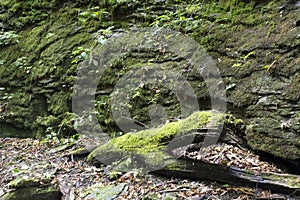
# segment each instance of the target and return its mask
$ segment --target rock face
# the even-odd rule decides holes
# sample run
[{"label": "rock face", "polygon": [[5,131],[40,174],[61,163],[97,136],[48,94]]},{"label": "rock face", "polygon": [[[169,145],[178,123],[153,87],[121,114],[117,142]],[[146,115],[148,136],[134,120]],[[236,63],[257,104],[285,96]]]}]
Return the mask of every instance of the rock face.
[{"label": "rock face", "polygon": [[11,190],[11,191],[5,194],[1,199],[6,200],[10,200],[27,199],[29,198],[34,200],[38,200],[59,199],[62,197],[62,193],[60,191],[56,186],[49,183],[49,180],[45,179],[46,184],[41,184],[38,180],[24,176],[22,177],[23,176],[19,177],[18,177],[13,180],[8,184]]},{"label": "rock face", "polygon": [[236,52],[241,56],[239,61],[233,64],[231,70],[220,68],[236,84],[235,88],[228,92],[228,96],[234,107],[239,107],[249,125],[246,136],[248,143],[253,149],[269,153],[278,157],[299,160],[300,152],[299,144],[300,123],[299,100],[300,96],[299,87],[299,71],[300,67],[299,46],[299,26],[296,26],[295,19],[299,18],[299,8],[294,10],[286,10],[274,15],[274,19],[277,19],[279,23],[264,26],[264,27],[241,30],[234,36],[232,35],[225,41],[225,45],[231,45],[236,47],[227,46],[227,55],[233,55],[233,58],[237,58]]},{"label": "rock face", "polygon": [[[300,69],[299,2],[271,1],[217,1],[181,3],[169,1],[166,7],[164,0],[147,3],[124,1],[117,3],[90,1],[74,1],[70,2],[52,1],[24,0],[26,1],[0,1],[0,24],[0,105],[0,133],[2,137],[10,136],[19,137],[42,137],[46,134],[66,135],[75,133],[71,102],[76,69],[94,48],[105,44],[108,37],[115,37],[132,27],[165,27],[187,34],[205,48],[210,56],[215,60],[226,87],[227,95],[226,101],[228,110],[244,120],[247,125],[246,138],[249,146],[254,150],[299,163],[300,157],[300,114],[299,101]],[[188,61],[168,52],[168,48],[161,45],[156,51],[133,51],[112,64],[101,76],[97,89],[95,103],[96,116],[103,130],[113,133],[119,131],[111,111],[111,98],[117,91],[114,87],[124,74],[152,63],[166,69],[175,69],[185,77],[196,92],[200,109],[211,109],[211,101],[207,86],[199,73],[189,67]],[[164,87],[159,83],[141,86],[132,92],[132,97],[128,104],[132,119],[147,126],[155,126],[167,119],[180,117],[180,105],[171,88]],[[163,121],[150,121],[157,112]],[[150,107],[159,111],[148,114]]]}]

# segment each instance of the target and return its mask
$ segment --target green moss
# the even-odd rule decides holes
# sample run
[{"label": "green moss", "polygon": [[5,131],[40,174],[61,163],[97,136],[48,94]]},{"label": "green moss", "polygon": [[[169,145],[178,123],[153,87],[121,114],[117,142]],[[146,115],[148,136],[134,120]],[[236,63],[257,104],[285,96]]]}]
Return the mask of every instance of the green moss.
[{"label": "green moss", "polygon": [[32,134],[32,130],[28,129],[20,128],[21,127],[12,126],[11,124],[3,123],[0,122],[0,129],[1,137],[7,137],[11,138],[14,137],[25,138]]},{"label": "green moss", "polygon": [[267,179],[271,180],[269,181],[278,182],[276,183],[287,185],[288,187],[297,189],[300,188],[299,177],[294,175],[286,174],[282,174],[268,173],[264,173],[261,175]]},{"label": "green moss", "polygon": [[68,112],[70,109],[68,103],[71,101],[68,93],[62,91],[62,92],[55,93],[51,95],[51,99],[50,97],[48,102],[47,102],[49,106],[48,105],[48,109],[52,114],[57,116],[64,113]]},{"label": "green moss", "polygon": [[126,151],[132,151],[138,153],[148,153],[156,150],[160,150],[165,147],[166,143],[163,142],[169,142],[173,138],[179,133],[183,133],[193,129],[201,128],[201,127],[209,122],[211,118],[212,113],[208,111],[206,112],[197,112],[193,114],[189,117],[183,120],[176,122],[172,122],[165,125],[159,128],[140,131],[135,133],[128,133],[123,136],[116,138],[112,139],[111,142],[112,143],[119,148]]},{"label": "green moss", "polygon": [[175,170],[173,171],[177,170],[181,170],[184,169],[185,163],[183,163],[176,161],[178,162],[173,162],[168,165],[167,166],[168,169],[171,170]]},{"label": "green moss", "polygon": [[[44,19],[44,23],[35,24],[35,27],[27,26],[17,31],[19,43],[11,42],[5,46],[5,51],[0,51],[1,68],[0,68],[1,84],[8,85],[3,96],[11,97],[7,112],[11,113],[0,120],[19,129],[28,129],[24,133],[32,132],[32,136],[42,136],[47,127],[53,125],[53,131],[58,127],[59,121],[64,119],[63,114],[70,111],[70,96],[72,92],[70,87],[74,80],[71,76],[75,74],[76,66],[71,68],[71,50],[77,46],[90,46],[94,41],[86,30],[90,28],[87,24],[81,31],[74,31],[74,27],[76,28],[78,9],[70,7],[62,6],[56,8],[56,12],[51,14],[51,19],[45,19],[42,14],[40,20]],[[39,1],[28,1],[17,2],[13,1],[10,4],[3,2],[3,6],[7,6],[12,13],[17,12],[21,15],[24,10],[39,10],[38,14],[45,9],[49,9],[44,13],[52,12],[50,8],[55,5],[56,1],[50,1],[54,4],[42,3],[38,4]],[[34,20],[26,19],[27,23],[21,20],[22,16],[16,15],[7,23],[12,25],[16,22],[25,24],[30,23],[36,23]],[[47,114],[51,119],[56,118],[54,123],[48,123]],[[28,13],[27,17],[35,17],[35,13]],[[12,133],[6,133],[24,137],[20,130],[20,134]],[[8,99],[0,100],[0,104],[7,103]],[[37,118],[45,120],[42,124]],[[6,130],[14,130],[14,128],[6,128]],[[98,25],[93,27],[97,29]],[[14,88],[22,88],[20,90]]]},{"label": "green moss", "polygon": [[[117,184],[110,184],[112,185],[93,187],[89,188],[86,192],[90,194],[86,196],[86,199],[117,199],[118,196],[123,192],[127,185],[127,183],[119,183]],[[113,175],[112,173],[112,178],[114,178],[119,176],[121,175],[117,172],[116,171]]]},{"label": "green moss", "polygon": [[[272,135],[269,135],[256,129],[255,130],[251,129],[253,128],[247,127],[246,134],[247,143],[252,149],[268,153],[269,154],[277,156],[282,158],[294,160],[299,159],[300,151],[298,146],[297,143],[299,144],[299,140],[298,139],[293,137],[291,138],[282,138],[282,132],[280,133],[276,130],[272,132]],[[275,135],[278,134],[277,138]]]},{"label": "green moss", "polygon": [[[155,2],[137,1],[91,1],[83,0],[72,2],[64,2],[56,0],[10,0],[1,0],[0,6],[5,12],[0,13],[0,20],[4,30],[0,34],[0,85],[5,88],[0,91],[0,105],[7,104],[7,109],[0,113],[1,130],[5,131],[4,135],[28,136],[43,135],[48,127],[50,131],[68,130],[73,122],[69,117],[71,93],[77,66],[84,58],[80,58],[72,64],[77,55],[72,54],[77,48],[90,49],[99,41],[99,37],[114,34],[116,29],[134,25],[138,27],[146,25],[171,28],[193,37],[197,41],[206,48],[214,59],[219,61],[219,68],[223,77],[231,77],[230,84],[235,84],[228,93],[235,106],[247,109],[247,116],[259,116],[263,118],[273,118],[280,122],[282,116],[294,119],[290,114],[293,107],[276,107],[282,105],[294,104],[299,101],[299,60],[298,56],[299,36],[295,24],[299,19],[299,13],[295,10],[279,13],[278,9],[285,1],[240,1],[234,0],[208,1],[198,0],[186,2],[182,1]],[[188,64],[177,60],[170,62],[174,57],[159,54],[154,50],[137,54],[133,52],[118,61],[114,60],[99,81],[96,102],[97,118],[105,131],[114,132],[119,131],[112,115],[110,98],[114,87],[120,78],[129,71],[158,62],[162,70],[175,69],[186,77],[200,99],[199,104],[205,109],[210,107],[208,90],[200,75],[190,69]],[[158,104],[163,106],[169,119],[180,117],[180,106],[172,90],[159,85],[159,92],[154,92],[158,85],[153,85],[134,90],[129,105],[132,118],[149,126],[153,125],[148,114],[151,105]],[[280,156],[287,154],[289,158],[299,158],[299,140],[297,136],[292,136],[285,131],[277,130],[278,123],[261,120],[260,128],[246,135],[250,146],[256,149]],[[274,110],[276,116],[272,115],[263,108],[253,106],[258,102],[266,84],[267,90],[280,91],[286,101],[279,102]],[[291,132],[298,133],[299,125],[295,120]],[[276,76],[285,77],[279,82],[266,80]],[[151,142],[164,141],[164,138],[152,137]],[[129,39],[138,41],[146,35],[141,34],[136,38]],[[185,125],[180,125],[177,131],[188,129]],[[129,139],[135,141],[142,140],[133,135]],[[270,66],[270,71],[262,70],[264,66]],[[175,136],[171,134],[165,136],[165,140]],[[235,125],[241,123],[236,120]],[[196,127],[196,123],[190,125]],[[151,149],[150,145],[145,148]]]},{"label": "green moss", "polygon": [[15,188],[28,187],[37,186],[39,185],[39,181],[36,179],[27,177],[27,176],[23,177],[18,177],[8,183],[8,186],[11,188]]},{"label": "green moss", "polygon": [[[128,153],[132,153],[140,155],[145,156],[145,162],[152,165],[156,166],[164,163],[171,164],[175,159],[166,152],[166,147],[169,142],[178,134],[183,134],[191,130],[201,128],[210,122],[211,122],[213,113],[210,111],[203,111],[201,112],[196,112],[191,115],[185,119],[176,122],[172,122],[158,128],[145,130],[134,133],[128,133],[124,135],[117,138],[112,139],[107,143],[100,146],[96,149],[88,156],[88,160],[92,161],[97,156],[107,152],[110,152],[118,154]],[[224,115],[219,115],[217,115],[218,120]]]},{"label": "green moss", "polygon": [[76,155],[74,156],[79,155],[77,156],[87,153],[87,150],[84,148],[78,148],[70,152],[70,155]]},{"label": "green moss", "polygon": [[56,199],[60,199],[62,195],[57,188],[53,187],[44,187],[40,186],[42,187],[37,187],[21,188],[7,193],[3,196],[2,197],[3,200],[11,200],[28,199],[28,198],[32,200],[41,200]]},{"label": "green moss", "polygon": [[139,153],[146,153],[150,152],[154,150],[160,150],[164,147],[163,145],[163,141],[168,141],[172,138],[178,133],[178,129],[181,123],[179,122],[175,122],[164,125],[163,127],[151,130],[146,130],[139,132],[135,133],[131,133],[125,134],[125,135],[118,138],[113,138],[112,143],[123,150],[128,151],[133,151]]},{"label": "green moss", "polygon": [[0,5],[6,8],[7,10],[5,17],[5,22],[14,27],[19,29],[27,25],[28,25],[39,22],[43,20],[48,18],[50,13],[52,13],[52,9],[59,4],[59,1],[53,0],[47,0],[42,2],[38,0],[29,0],[19,1],[13,0],[11,1],[2,1],[1,0]]},{"label": "green moss", "polygon": [[[203,112],[197,112],[193,114],[187,118],[183,120],[180,124],[179,131],[184,133],[190,130],[202,128],[203,126],[204,125],[210,122],[212,118],[213,114],[211,111],[207,111]],[[219,116],[214,116],[217,117]]]}]

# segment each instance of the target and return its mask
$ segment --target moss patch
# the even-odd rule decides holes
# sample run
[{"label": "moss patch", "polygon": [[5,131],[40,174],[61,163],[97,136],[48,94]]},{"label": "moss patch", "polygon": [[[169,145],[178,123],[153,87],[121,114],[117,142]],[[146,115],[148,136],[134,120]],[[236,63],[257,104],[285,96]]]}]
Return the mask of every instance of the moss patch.
[{"label": "moss patch", "polygon": [[224,115],[218,114],[213,117],[213,111],[203,111],[201,112],[197,112],[185,119],[174,122],[169,123],[161,127],[153,129],[149,129],[141,131],[134,133],[128,133],[124,135],[117,138],[112,139],[107,143],[98,147],[98,148],[91,152],[87,159],[91,161],[97,157],[101,163],[105,155],[112,154],[119,155],[116,157],[122,157],[122,161],[127,154],[133,154],[136,156],[140,155],[145,163],[151,166],[155,166],[160,165],[167,162],[168,164],[174,162],[174,157],[167,153],[167,146],[174,138],[178,136],[183,135],[191,130],[202,128],[207,124],[211,122],[215,117],[218,119],[217,122],[220,123],[220,119],[222,119]]}]

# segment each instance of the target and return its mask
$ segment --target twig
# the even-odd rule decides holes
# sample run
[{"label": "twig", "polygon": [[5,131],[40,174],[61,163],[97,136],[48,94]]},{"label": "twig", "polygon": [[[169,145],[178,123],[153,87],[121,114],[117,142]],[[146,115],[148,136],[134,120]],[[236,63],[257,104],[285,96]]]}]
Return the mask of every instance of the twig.
[{"label": "twig", "polygon": [[173,189],[166,190],[156,191],[159,193],[164,193],[177,192],[187,191],[191,190],[186,188],[178,189],[177,188]]}]

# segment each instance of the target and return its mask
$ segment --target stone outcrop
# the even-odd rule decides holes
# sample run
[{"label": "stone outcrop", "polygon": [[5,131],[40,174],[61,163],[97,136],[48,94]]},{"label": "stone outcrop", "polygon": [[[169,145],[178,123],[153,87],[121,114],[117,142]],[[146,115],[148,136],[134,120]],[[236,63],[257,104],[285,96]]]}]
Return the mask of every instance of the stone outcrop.
[{"label": "stone outcrop", "polygon": [[[215,60],[226,87],[227,98],[221,100],[227,102],[227,111],[243,119],[247,125],[247,129],[245,138],[252,149],[264,154],[288,160],[298,167],[300,158],[300,128],[299,87],[300,83],[299,32],[299,2],[271,1],[210,1],[206,3],[199,1],[178,4],[171,1],[166,6],[164,1],[149,2],[143,7],[141,2],[123,1],[119,3],[108,1],[101,3],[94,1],[47,1],[28,0],[24,1],[0,1],[0,9],[0,78],[0,136],[29,137],[42,137],[46,134],[55,133],[59,135],[75,134],[74,117],[71,104],[76,69],[94,48],[103,45],[109,37],[115,37],[132,27],[165,27],[187,34],[205,48],[210,56]],[[169,53],[167,48],[162,47],[156,51],[134,52],[113,63],[100,78],[95,102],[96,116],[104,131],[114,133],[119,131],[110,109],[111,103],[110,98],[115,92],[114,87],[120,77],[131,70],[145,65],[150,62],[166,68],[172,67],[182,73],[196,91],[200,109],[211,109],[210,95],[201,75],[189,70],[187,61]],[[134,91],[130,111],[134,120],[149,126],[155,126],[163,121],[152,124],[148,112],[152,104],[161,105],[165,108],[164,119],[180,117],[180,106],[170,89],[154,85],[144,86]]]}]

